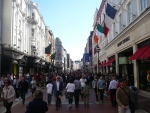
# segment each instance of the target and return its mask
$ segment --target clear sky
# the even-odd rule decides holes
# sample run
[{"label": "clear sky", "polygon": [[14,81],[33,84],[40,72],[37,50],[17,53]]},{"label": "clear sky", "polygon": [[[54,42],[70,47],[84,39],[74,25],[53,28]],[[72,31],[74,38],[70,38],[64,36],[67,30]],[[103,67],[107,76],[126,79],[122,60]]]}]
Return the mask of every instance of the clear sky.
[{"label": "clear sky", "polygon": [[86,47],[87,40],[90,34],[90,30],[91,32],[93,30],[94,14],[97,7],[99,10],[100,3],[101,5],[101,0],[32,0],[37,3],[41,14],[43,15],[44,20],[46,24],[47,27],[48,25],[53,32],[55,38],[58,37],[61,39],[63,47],[66,49],[67,53],[69,53],[72,60],[81,60],[82,57],[84,52],[84,48]]}]

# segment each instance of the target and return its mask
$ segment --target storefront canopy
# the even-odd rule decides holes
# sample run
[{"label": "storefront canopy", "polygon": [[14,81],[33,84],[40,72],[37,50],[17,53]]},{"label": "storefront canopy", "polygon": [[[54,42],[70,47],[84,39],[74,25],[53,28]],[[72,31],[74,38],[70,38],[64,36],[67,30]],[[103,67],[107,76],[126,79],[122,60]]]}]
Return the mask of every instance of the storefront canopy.
[{"label": "storefront canopy", "polygon": [[146,47],[143,47],[137,50],[129,59],[129,61],[139,59],[140,56],[147,50],[149,46],[144,46]]},{"label": "storefront canopy", "polygon": [[110,66],[115,60],[115,58],[108,60],[108,62],[106,62],[105,66]]},{"label": "storefront canopy", "polygon": [[147,50],[146,48],[146,51],[138,58],[141,59],[145,58],[150,57],[150,45]]}]

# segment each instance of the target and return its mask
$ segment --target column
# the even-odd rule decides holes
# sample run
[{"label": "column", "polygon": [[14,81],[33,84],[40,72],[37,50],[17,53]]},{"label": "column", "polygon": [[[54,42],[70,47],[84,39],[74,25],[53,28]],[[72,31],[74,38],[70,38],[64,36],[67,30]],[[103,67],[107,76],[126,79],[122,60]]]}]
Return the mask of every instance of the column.
[{"label": "column", "polygon": [[118,53],[116,53],[115,56],[115,65],[116,69],[116,73],[119,77],[119,66],[118,57]]},{"label": "column", "polygon": [[[139,88],[139,72],[138,74],[139,70],[138,72],[139,68],[138,70],[139,66],[138,68],[138,62],[135,60],[133,60],[133,64],[134,74],[134,86],[138,88]],[[135,53],[136,52],[138,48],[136,44],[134,44],[133,47],[133,53]]]}]

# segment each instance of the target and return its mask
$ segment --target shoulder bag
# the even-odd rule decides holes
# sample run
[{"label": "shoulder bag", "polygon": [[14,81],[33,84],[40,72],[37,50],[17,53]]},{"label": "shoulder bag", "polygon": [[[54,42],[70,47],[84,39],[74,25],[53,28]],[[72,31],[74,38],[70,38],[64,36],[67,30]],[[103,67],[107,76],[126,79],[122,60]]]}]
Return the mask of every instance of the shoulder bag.
[{"label": "shoulder bag", "polygon": [[135,113],[135,106],[133,102],[132,102],[130,97],[128,93],[121,87],[120,87],[126,94],[128,96],[129,100],[129,107],[131,111],[131,113]]}]

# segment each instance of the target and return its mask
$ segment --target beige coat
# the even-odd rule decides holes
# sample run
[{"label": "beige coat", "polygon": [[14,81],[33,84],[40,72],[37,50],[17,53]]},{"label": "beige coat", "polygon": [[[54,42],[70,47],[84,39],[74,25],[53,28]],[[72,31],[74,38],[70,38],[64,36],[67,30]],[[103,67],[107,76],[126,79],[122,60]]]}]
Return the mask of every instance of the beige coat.
[{"label": "beige coat", "polygon": [[14,86],[9,85],[8,88],[4,87],[2,93],[1,92],[1,97],[5,99],[8,98],[7,102],[9,103],[13,101],[15,97],[15,91],[13,87]]}]

